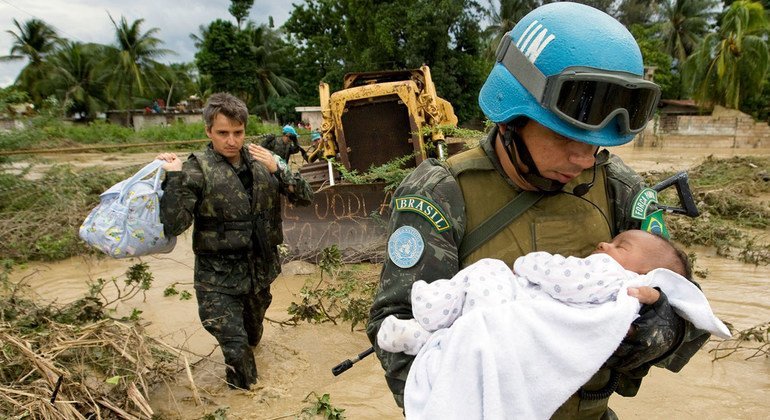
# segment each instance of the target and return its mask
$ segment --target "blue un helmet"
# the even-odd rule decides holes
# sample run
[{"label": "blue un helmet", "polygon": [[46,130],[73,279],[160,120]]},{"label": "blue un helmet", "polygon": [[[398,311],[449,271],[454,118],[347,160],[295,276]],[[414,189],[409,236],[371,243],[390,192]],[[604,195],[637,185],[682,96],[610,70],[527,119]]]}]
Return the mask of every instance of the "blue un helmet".
[{"label": "blue un helmet", "polygon": [[321,139],[321,134],[317,131],[312,131],[311,133],[311,137],[310,139],[312,143]]},{"label": "blue un helmet", "polygon": [[295,129],[290,125],[285,125],[282,129],[282,135],[294,136],[296,138],[298,135]]},{"label": "blue un helmet", "polygon": [[568,2],[558,2],[542,6],[527,14],[502,40],[497,51],[497,61],[480,91],[479,104],[485,115],[494,123],[506,123],[523,116],[532,119],[555,132],[571,139],[597,146],[617,146],[631,141],[635,133],[642,131],[654,113],[660,96],[660,88],[652,82],[643,79],[643,63],[641,53],[635,40],[625,27],[612,17],[589,6]]}]

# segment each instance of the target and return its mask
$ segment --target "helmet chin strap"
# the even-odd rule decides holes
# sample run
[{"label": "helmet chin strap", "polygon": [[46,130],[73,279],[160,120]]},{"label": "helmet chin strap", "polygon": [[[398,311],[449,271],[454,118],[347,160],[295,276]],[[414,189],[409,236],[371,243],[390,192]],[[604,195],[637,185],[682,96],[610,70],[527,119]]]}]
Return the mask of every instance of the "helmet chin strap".
[{"label": "helmet chin strap", "polygon": [[[522,138],[517,132],[514,126],[509,124],[503,135],[503,143],[505,151],[518,174],[527,182],[542,192],[551,193],[560,191],[566,185],[557,181],[543,177],[540,173],[531,155]],[[511,151],[514,147],[519,157],[529,170],[527,173],[524,169],[514,157]]]}]

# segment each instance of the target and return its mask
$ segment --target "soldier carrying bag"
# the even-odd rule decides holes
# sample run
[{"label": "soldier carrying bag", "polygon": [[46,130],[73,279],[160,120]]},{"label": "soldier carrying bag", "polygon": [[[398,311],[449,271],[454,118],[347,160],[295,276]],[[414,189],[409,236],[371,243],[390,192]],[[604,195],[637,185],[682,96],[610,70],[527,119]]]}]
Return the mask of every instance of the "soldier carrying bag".
[{"label": "soldier carrying bag", "polygon": [[[114,185],[100,195],[100,202],[90,213],[80,227],[79,234],[84,241],[114,258],[126,258],[172,251],[176,243],[176,237],[166,238],[160,218],[161,177],[163,172],[162,167],[165,162],[161,160],[155,160],[140,170],[130,178]],[[155,177],[144,179],[154,173]]]}]

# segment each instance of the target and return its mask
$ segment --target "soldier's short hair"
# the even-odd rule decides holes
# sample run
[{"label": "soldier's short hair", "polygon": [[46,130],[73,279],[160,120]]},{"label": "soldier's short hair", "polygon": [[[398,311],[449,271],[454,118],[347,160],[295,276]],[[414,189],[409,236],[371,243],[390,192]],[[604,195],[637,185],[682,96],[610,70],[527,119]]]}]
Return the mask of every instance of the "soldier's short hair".
[{"label": "soldier's short hair", "polygon": [[203,116],[206,127],[209,128],[212,126],[214,120],[219,113],[232,120],[238,121],[246,126],[248,119],[248,110],[246,105],[242,100],[231,94],[223,92],[219,92],[211,95],[208,100],[203,110]]}]

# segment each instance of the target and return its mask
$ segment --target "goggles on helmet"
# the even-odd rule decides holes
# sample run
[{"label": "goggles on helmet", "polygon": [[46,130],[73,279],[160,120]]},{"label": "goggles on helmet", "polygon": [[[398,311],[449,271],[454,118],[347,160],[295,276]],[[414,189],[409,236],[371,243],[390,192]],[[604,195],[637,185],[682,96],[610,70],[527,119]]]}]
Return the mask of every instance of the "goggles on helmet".
[{"label": "goggles on helmet", "polygon": [[661,94],[659,85],[631,73],[610,71],[586,67],[570,67],[555,75],[545,76],[511,41],[510,35],[506,33],[497,51],[497,60],[538,100],[541,105],[572,125],[587,130],[600,130],[618,115],[621,115],[621,134],[634,134],[642,131],[655,112]]}]

